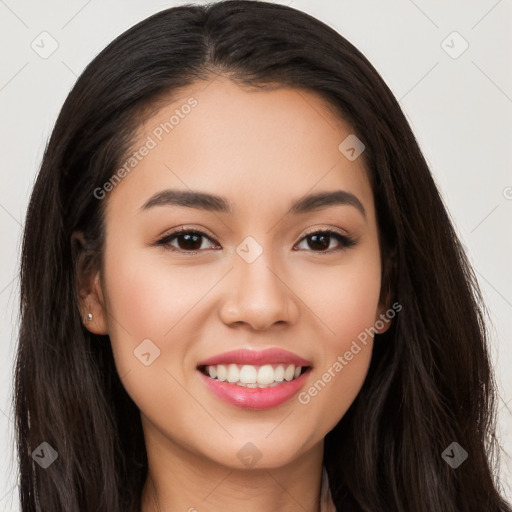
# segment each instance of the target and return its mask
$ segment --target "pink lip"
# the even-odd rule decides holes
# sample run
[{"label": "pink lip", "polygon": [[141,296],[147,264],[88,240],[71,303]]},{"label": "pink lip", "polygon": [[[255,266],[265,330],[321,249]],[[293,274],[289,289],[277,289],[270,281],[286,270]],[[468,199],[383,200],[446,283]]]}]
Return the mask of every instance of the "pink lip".
[{"label": "pink lip", "polygon": [[199,374],[210,391],[222,400],[232,405],[243,408],[252,409],[266,409],[277,406],[285,402],[294,396],[303,386],[312,369],[309,369],[297,378],[291,381],[282,383],[277,386],[264,388],[247,388],[226,382],[222,382],[211,378],[198,371]]},{"label": "pink lip", "polygon": [[220,354],[199,362],[197,366],[207,366],[221,364],[230,364],[230,363],[243,365],[244,364],[259,366],[266,364],[275,364],[282,363],[293,364],[296,366],[312,366],[311,362],[304,359],[291,352],[277,348],[272,348],[260,351],[243,349],[234,350]]}]

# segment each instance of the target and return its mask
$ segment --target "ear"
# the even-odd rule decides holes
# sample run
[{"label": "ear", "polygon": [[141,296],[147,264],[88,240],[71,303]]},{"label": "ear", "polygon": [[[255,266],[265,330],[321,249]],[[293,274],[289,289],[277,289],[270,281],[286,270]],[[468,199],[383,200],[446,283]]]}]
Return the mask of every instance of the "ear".
[{"label": "ear", "polygon": [[377,333],[378,334],[382,334],[386,332],[390,328],[392,321],[386,313],[390,308],[386,305],[380,303],[377,312],[375,320],[374,327]]},{"label": "ear", "polygon": [[[75,268],[75,276],[76,290],[79,308],[83,324],[91,333],[104,335],[108,333],[107,315],[102,285],[100,270],[95,263],[97,256],[87,243],[82,232],[74,232],[71,238],[72,249]],[[89,320],[90,315],[93,319]]]},{"label": "ear", "polygon": [[383,334],[389,329],[392,323],[392,319],[395,315],[391,318],[386,314],[391,308],[394,292],[392,284],[394,279],[396,268],[396,251],[392,251],[392,253],[388,255],[384,263],[383,268],[381,284],[381,289],[375,321],[375,328],[378,334]]}]

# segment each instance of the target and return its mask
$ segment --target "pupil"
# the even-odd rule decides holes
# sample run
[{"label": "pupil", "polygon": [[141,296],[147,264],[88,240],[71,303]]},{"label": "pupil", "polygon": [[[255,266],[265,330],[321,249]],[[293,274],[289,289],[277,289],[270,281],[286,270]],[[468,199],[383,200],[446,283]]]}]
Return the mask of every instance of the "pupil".
[{"label": "pupil", "polygon": [[[182,240],[186,240],[184,244],[179,243],[181,249],[188,250],[198,250],[202,244],[200,243],[197,245],[198,240],[200,240],[201,236],[196,234],[185,234],[180,236],[181,241]],[[190,246],[190,244],[195,244],[193,247]],[[185,245],[185,247],[182,246]]]},{"label": "pupil", "polygon": [[328,235],[321,234],[321,235],[316,234],[310,236],[310,240],[313,241],[313,244],[309,244],[311,248],[315,248],[325,249],[329,248],[329,240],[330,236]]}]

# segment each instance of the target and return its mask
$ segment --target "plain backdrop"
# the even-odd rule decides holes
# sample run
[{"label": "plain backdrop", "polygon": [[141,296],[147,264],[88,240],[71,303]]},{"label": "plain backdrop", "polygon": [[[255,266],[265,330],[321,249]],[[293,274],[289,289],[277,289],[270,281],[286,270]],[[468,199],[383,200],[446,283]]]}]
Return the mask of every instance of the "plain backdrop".
[{"label": "plain backdrop", "polygon": [[[512,196],[512,2],[508,0],[463,0],[447,2],[440,0],[288,0],[282,2],[313,15],[334,28],[363,52],[380,73],[400,102],[418,140],[478,276],[492,319],[491,353],[499,389],[499,433],[503,450],[501,454],[502,481],[508,500],[512,499],[512,371],[512,347],[509,334],[512,330],[512,244],[511,240]],[[0,159],[0,230],[0,512],[18,511],[12,401],[13,364],[18,332],[19,258],[24,221],[30,192],[49,136],[63,101],[82,70],[111,40],[135,23],[160,10],[189,2],[128,0],[0,0],[0,42],[3,52],[0,74]]]}]

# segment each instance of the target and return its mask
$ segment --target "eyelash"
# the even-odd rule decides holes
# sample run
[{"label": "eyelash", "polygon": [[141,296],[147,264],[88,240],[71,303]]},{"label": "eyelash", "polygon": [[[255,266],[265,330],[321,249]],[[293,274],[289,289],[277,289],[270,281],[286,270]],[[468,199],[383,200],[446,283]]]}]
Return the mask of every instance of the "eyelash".
[{"label": "eyelash", "polygon": [[[330,237],[334,237],[340,243],[341,247],[324,251],[315,251],[311,250],[311,252],[322,254],[330,254],[345,251],[358,243],[352,237],[345,235],[333,230],[327,229],[322,230],[313,230],[306,233],[301,239],[299,243],[305,239],[313,235],[327,235]],[[200,236],[208,239],[213,242],[213,240],[209,236],[202,232],[194,229],[188,229],[183,227],[164,236],[156,242],[156,246],[162,246],[167,250],[174,252],[180,252],[184,254],[192,255],[203,251],[203,249],[194,251],[187,251],[169,245],[171,240],[187,234]]]}]

